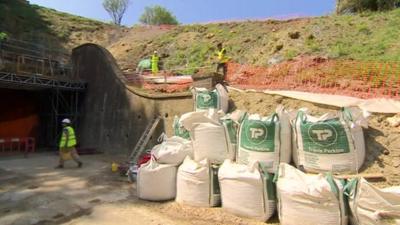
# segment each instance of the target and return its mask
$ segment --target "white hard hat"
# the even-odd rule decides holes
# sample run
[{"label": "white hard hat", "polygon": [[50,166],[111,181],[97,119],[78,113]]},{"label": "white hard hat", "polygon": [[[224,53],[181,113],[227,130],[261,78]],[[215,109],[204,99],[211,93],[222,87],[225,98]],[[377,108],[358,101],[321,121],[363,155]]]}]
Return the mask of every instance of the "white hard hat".
[{"label": "white hard hat", "polygon": [[159,52],[155,51],[154,50],[154,54],[157,54]]},{"label": "white hard hat", "polygon": [[66,118],[62,120],[62,123],[69,124],[71,124],[71,121],[67,118]]}]

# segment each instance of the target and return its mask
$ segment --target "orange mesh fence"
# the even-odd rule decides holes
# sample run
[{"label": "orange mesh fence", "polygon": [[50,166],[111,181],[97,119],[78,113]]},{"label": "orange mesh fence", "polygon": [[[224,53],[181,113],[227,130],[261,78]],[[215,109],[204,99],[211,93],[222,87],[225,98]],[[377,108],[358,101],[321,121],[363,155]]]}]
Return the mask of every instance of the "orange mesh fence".
[{"label": "orange mesh fence", "polygon": [[316,57],[302,56],[293,60],[268,67],[257,67],[249,65],[244,65],[236,63],[228,63],[228,69],[227,80],[230,85],[242,88],[279,90],[291,90],[321,93],[345,95],[363,98],[385,97],[386,98],[400,99],[400,71],[399,62],[358,61],[350,60],[334,60]]}]

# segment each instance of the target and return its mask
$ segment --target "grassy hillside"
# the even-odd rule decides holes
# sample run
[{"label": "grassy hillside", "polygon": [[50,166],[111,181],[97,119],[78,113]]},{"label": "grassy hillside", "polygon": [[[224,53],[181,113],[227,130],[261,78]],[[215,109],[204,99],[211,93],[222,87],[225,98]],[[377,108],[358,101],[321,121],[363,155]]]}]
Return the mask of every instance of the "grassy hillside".
[{"label": "grassy hillside", "polygon": [[[190,67],[198,67],[210,65],[215,51],[215,45],[219,42],[223,42],[227,49],[229,56],[238,62],[265,66],[269,64],[291,59],[301,54],[306,54],[334,58],[342,58],[362,60],[400,60],[400,9],[388,12],[376,13],[366,13],[359,15],[330,16],[280,21],[249,22],[182,26],[176,28],[145,43],[138,43],[130,49],[126,50],[124,54],[118,54],[119,61],[123,61],[128,58],[132,66],[141,58],[148,56],[156,49],[167,56],[164,60],[166,68],[173,68],[185,66]],[[194,72],[190,70],[186,72]]]},{"label": "grassy hillside", "polygon": [[69,50],[73,47],[86,42],[92,42],[107,45],[119,38],[123,29],[101,22],[61,12],[36,5],[30,5],[26,0],[0,0],[0,32],[6,32],[9,36],[13,38],[32,41],[33,43],[46,45],[55,48],[62,48]]},{"label": "grassy hillside", "polygon": [[162,60],[166,69],[174,69],[179,68],[182,73],[190,73],[195,72],[197,67],[210,66],[215,59],[214,55],[216,43],[223,42],[228,50],[228,54],[235,62],[266,66],[288,60],[303,54],[343,59],[394,61],[400,60],[400,9],[386,12],[366,13],[356,15],[330,16],[279,21],[256,21],[223,23],[219,24],[188,25],[165,29],[154,27],[147,27],[122,28],[97,21],[64,13],[34,5],[30,5],[24,0],[0,0],[0,32],[6,32],[15,38],[33,40],[34,43],[49,45],[59,48],[70,49],[80,44],[88,42],[96,43],[108,48],[115,56],[123,69],[135,68],[140,59],[148,57],[155,49],[165,56]]}]

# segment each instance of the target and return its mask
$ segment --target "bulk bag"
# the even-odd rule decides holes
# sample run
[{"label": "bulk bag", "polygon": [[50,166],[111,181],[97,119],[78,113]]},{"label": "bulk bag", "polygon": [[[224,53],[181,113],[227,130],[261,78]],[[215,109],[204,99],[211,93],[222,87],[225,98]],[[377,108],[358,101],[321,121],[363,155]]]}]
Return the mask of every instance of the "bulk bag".
[{"label": "bulk bag", "polygon": [[393,224],[400,224],[400,187],[393,188],[381,189],[375,187],[362,178],[360,179],[354,179],[346,185],[346,192],[348,195],[351,212],[351,220],[353,225],[370,225]]},{"label": "bulk bag", "polygon": [[307,115],[304,111],[299,111],[293,125],[294,147],[293,157],[296,165],[303,170],[307,172],[321,172],[330,171],[334,173],[356,173],[362,165],[365,159],[365,145],[362,127],[354,120],[356,119],[350,111],[344,110],[336,115],[326,114],[318,118]]},{"label": "bulk bag", "polygon": [[181,137],[186,139],[190,139],[190,134],[188,130],[184,128],[181,122],[180,123],[180,118],[177,116],[174,117],[173,126],[174,136],[176,136]]},{"label": "bulk bag", "polygon": [[194,100],[194,109],[197,113],[197,111],[202,111],[210,109],[214,109],[221,110],[226,113],[228,112],[229,100],[228,92],[227,91],[224,86],[220,85],[222,84],[217,84],[214,90],[210,91],[208,89],[204,88],[193,88],[192,91],[193,96]]},{"label": "bulk bag", "polygon": [[347,225],[348,219],[344,198],[344,181],[336,180],[331,176],[319,175],[308,175],[287,164],[284,163],[280,164],[277,179],[278,212],[280,223],[282,225],[296,225],[300,224],[305,225],[314,225],[318,224],[331,225]]},{"label": "bulk bag", "polygon": [[221,122],[224,128],[226,136],[227,145],[229,153],[229,159],[234,160],[235,158],[237,146],[237,135],[239,124],[234,121],[228,116],[228,117],[221,118]]},{"label": "bulk bag", "polygon": [[241,124],[239,134],[239,144],[237,154],[237,162],[244,164],[251,164],[256,161],[263,162],[268,167],[268,172],[275,173],[280,162],[289,162],[291,151],[286,148],[284,153],[281,148],[281,142],[290,142],[290,137],[285,137],[281,136],[281,123],[277,114],[276,113],[269,117],[262,117],[258,114],[246,115]]},{"label": "bulk bag", "polygon": [[186,157],[187,156],[193,156],[192,142],[181,137],[175,136],[173,137],[164,139],[162,143],[158,145],[157,145],[153,148],[151,153],[156,159],[158,163],[167,164],[180,165]]},{"label": "bulk bag", "polygon": [[218,179],[218,166],[211,164],[206,160],[199,162],[194,161],[187,157],[179,168],[177,175],[177,193],[176,200],[177,202],[194,206],[205,207],[212,207],[220,205],[220,193]]},{"label": "bulk bag", "polygon": [[191,135],[193,146],[194,158],[196,161],[200,161],[204,159],[208,159],[211,163],[222,163],[226,159],[230,159],[233,155],[230,151],[229,145],[227,137],[226,131],[223,125],[218,124],[214,123],[198,123],[193,126],[191,131]]},{"label": "bulk bag", "polygon": [[141,166],[138,170],[137,181],[137,194],[140,199],[148,200],[153,201],[163,201],[167,200],[174,199],[176,195],[176,181],[177,167],[174,165],[160,164],[156,162],[154,158],[145,164]]},{"label": "bulk bag", "polygon": [[273,182],[273,176],[265,171],[263,169],[258,163],[254,163],[252,166],[237,164],[234,163],[230,160],[226,160],[219,169],[218,177],[220,184],[221,192],[222,208],[236,215],[248,217],[266,222],[274,213],[276,206],[275,184]]}]

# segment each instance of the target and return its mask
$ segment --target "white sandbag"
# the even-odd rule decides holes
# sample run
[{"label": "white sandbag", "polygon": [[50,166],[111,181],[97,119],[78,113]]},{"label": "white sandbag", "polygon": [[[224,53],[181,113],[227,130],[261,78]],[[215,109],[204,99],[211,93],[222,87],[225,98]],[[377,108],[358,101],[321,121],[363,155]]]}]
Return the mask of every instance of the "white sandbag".
[{"label": "white sandbag", "polygon": [[[257,114],[247,115],[241,123],[239,134],[239,145],[237,151],[237,160],[239,163],[252,165],[256,161],[262,162],[266,164],[269,172],[271,173],[275,173],[278,167],[280,162],[284,162],[289,163],[290,161],[291,149],[289,148],[291,140],[291,136],[286,134],[290,131],[280,131],[283,129],[289,129],[286,122],[282,125],[278,116],[276,113],[269,117],[262,117]],[[286,142],[283,149],[282,150],[281,143]]]},{"label": "white sandbag", "polygon": [[232,118],[232,115],[229,114],[222,118],[221,117],[221,122],[225,130],[226,138],[228,145],[229,155],[229,159],[233,160],[234,161],[236,157],[237,145],[237,135],[240,125],[240,123],[239,123]]},{"label": "white sandbag", "polygon": [[155,161],[155,159],[152,159],[138,169],[137,182],[137,194],[140,199],[148,200],[153,201],[163,201],[167,200],[174,199],[176,195],[176,181],[177,167],[174,165],[160,164]]},{"label": "white sandbag", "polygon": [[363,131],[361,126],[363,118],[361,114],[356,114],[349,110],[345,110],[336,114],[326,114],[318,118],[309,115],[302,111],[299,111],[297,117],[293,122],[293,134],[295,142],[293,148],[294,161],[298,167],[308,172],[324,172],[329,171],[335,173],[356,173],[363,164],[365,157],[365,145]]},{"label": "white sandbag", "polygon": [[318,224],[331,225],[347,225],[348,221],[348,217],[344,201],[343,186],[342,182],[333,179],[332,176],[318,175],[308,175],[287,164],[281,163],[279,169],[277,183],[278,213],[281,225],[314,225]]},{"label": "white sandbag", "polygon": [[396,188],[379,189],[368,183],[365,179],[361,178],[362,179],[352,179],[346,187],[346,192],[348,193],[350,209],[351,209],[351,221],[353,225],[380,225],[387,224],[400,225],[400,189]]},{"label": "white sandbag", "polygon": [[151,153],[156,159],[158,163],[167,164],[180,165],[186,157],[187,156],[193,157],[193,153],[192,142],[181,137],[176,136],[172,136],[174,137],[164,139],[162,143],[158,145],[157,145],[153,148]]},{"label": "white sandbag", "polygon": [[239,216],[243,216],[252,218],[266,222],[274,213],[276,206],[275,184],[273,182],[273,176],[260,168],[258,163],[256,163],[252,166],[236,164],[229,160],[226,160],[219,169],[218,178],[220,183],[222,206],[227,211]]},{"label": "white sandbag", "polygon": [[226,131],[223,125],[219,125],[211,123],[198,123],[193,126],[191,132],[190,130],[193,146],[194,158],[196,161],[200,161],[204,159],[208,159],[213,163],[222,163],[226,159],[232,158],[233,154],[231,154],[227,137]]},{"label": "white sandbag", "polygon": [[210,91],[205,88],[194,88],[192,89],[194,104],[194,109],[197,113],[197,111],[202,111],[210,109],[214,109],[221,110],[226,113],[228,112],[229,98],[228,93],[224,86],[220,85],[222,84],[217,84],[214,91]]},{"label": "white sandbag", "polygon": [[220,203],[220,193],[218,179],[218,167],[210,164],[206,159],[200,162],[196,162],[187,157],[179,168],[177,176],[177,191],[176,200],[177,202],[194,206],[205,207],[209,207],[218,206]]},{"label": "white sandbag", "polygon": [[201,123],[208,123],[219,124],[220,114],[216,111],[212,109],[206,111],[195,112],[191,112],[183,114],[180,118],[179,121],[185,129],[189,131],[193,129],[194,124]]}]

